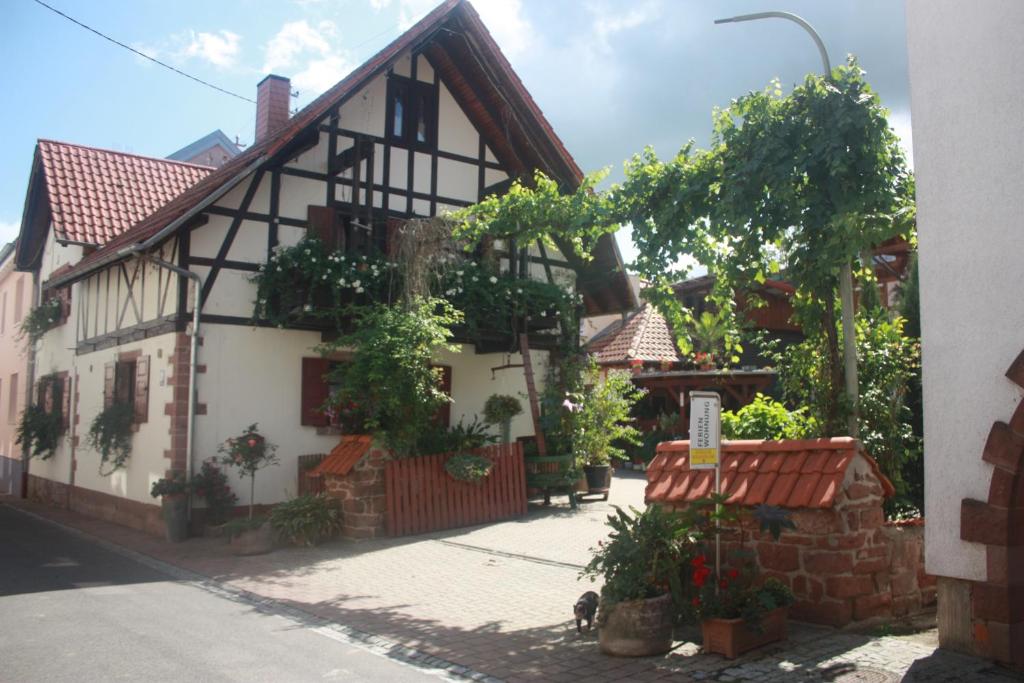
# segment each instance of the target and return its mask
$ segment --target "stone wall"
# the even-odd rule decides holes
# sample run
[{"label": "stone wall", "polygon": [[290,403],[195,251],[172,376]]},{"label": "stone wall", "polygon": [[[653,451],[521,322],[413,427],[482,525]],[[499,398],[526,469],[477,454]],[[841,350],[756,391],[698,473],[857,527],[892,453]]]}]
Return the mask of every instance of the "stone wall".
[{"label": "stone wall", "polygon": [[385,474],[386,451],[378,448],[371,448],[345,475],[325,474],[325,489],[327,494],[340,500],[343,512],[343,524],[341,535],[346,538],[359,540],[384,537],[386,533],[386,497]]},{"label": "stone wall", "polygon": [[882,486],[862,459],[850,466],[843,488],[836,494],[832,508],[790,510],[796,530],[782,533],[776,542],[768,532],[761,533],[749,516],[741,527],[725,528],[722,545],[723,564],[742,547],[753,555],[763,576],[775,578],[791,588],[796,599],[790,613],[793,619],[839,627],[856,622],[902,617],[935,604],[935,579],[923,573],[923,526],[891,526],[884,523]]}]

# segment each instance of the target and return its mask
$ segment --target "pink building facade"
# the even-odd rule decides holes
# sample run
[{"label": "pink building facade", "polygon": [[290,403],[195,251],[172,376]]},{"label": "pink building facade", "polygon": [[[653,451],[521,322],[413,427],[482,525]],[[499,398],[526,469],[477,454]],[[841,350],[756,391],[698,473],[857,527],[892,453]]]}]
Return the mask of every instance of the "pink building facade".
[{"label": "pink building facade", "polygon": [[13,242],[0,249],[0,494],[20,495],[22,483],[22,449],[15,443],[18,423],[26,401],[28,382],[28,356],[24,339],[20,339],[20,324],[32,306],[33,288],[32,273],[14,271],[14,247]]}]

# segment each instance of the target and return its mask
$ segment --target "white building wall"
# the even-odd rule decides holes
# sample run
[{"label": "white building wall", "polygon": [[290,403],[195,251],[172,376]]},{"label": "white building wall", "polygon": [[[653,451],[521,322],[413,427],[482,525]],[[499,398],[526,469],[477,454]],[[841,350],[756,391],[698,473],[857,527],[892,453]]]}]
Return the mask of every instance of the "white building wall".
[{"label": "white building wall", "polygon": [[1024,271],[1019,258],[1024,251],[1024,90],[1020,68],[1024,61],[1024,3],[1014,0],[967,3],[957,0],[907,0],[909,68],[912,105],[914,164],[917,176],[925,427],[926,567],[930,574],[973,580],[986,579],[985,547],[959,541],[961,500],[966,497],[987,500],[992,468],[980,459],[992,421],[1009,419],[1022,392],[1003,376],[1024,345]]}]

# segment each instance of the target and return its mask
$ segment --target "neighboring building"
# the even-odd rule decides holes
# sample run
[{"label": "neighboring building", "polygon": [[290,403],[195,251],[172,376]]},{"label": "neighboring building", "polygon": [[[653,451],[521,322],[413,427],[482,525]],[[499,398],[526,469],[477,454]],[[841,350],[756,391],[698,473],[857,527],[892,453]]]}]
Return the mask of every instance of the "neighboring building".
[{"label": "neighboring building", "polygon": [[32,274],[14,271],[14,259],[15,243],[9,243],[0,250],[0,493],[19,495],[22,490],[22,449],[16,442],[16,433],[28,388],[29,365],[24,340],[20,338],[20,325],[25,315],[32,307],[33,285]]},{"label": "neighboring building", "polygon": [[[289,80],[271,75],[258,84],[256,143],[215,171],[188,165],[203,177],[97,249],[84,249],[64,237],[69,231],[42,192],[51,176],[33,173],[18,255],[18,267],[39,271],[44,298],[68,291],[73,307],[66,323],[44,335],[37,353],[39,374],[65,379],[72,425],[53,459],[31,463],[30,488],[37,495],[67,502],[70,507],[153,531],[162,529],[149,485],[169,470],[188,471],[217,452],[218,445],[253,422],[277,446],[281,464],[256,477],[256,501],[275,503],[296,492],[299,455],[329,452],[339,439],[317,408],[328,390],[322,373],[329,362],[316,352],[326,330],[314,325],[278,329],[253,320],[255,287],[250,278],[278,247],[294,245],[311,229],[358,256],[375,244],[386,245],[403,220],[470,204],[540,169],[566,187],[577,187],[583,176],[467,1],[449,0],[293,117],[289,117]],[[599,239],[589,263],[564,248],[558,253],[528,244],[513,252],[518,268],[509,269],[509,254],[495,250],[504,271],[542,279],[548,272],[578,286],[586,312],[595,316],[635,307],[613,237]],[[478,414],[492,393],[519,394],[527,390],[522,373],[502,372],[492,380],[491,368],[522,362],[508,329],[483,343],[460,337],[460,353],[440,353],[437,363],[446,367],[452,421]],[[79,438],[97,414],[112,401],[134,404],[136,430],[128,466],[106,477],[97,474],[99,457]],[[190,364],[190,332],[196,292],[183,270],[202,281],[197,364]],[[555,337],[537,338],[536,377],[541,381]],[[533,433],[528,414],[513,420],[512,437]],[[196,392],[194,432],[189,433],[191,388]],[[353,237],[355,228],[369,228],[370,240]],[[109,201],[99,220],[106,221],[117,202]],[[232,485],[239,490],[242,483],[232,471]],[[40,142],[36,166],[46,151]]]},{"label": "neighboring building", "polygon": [[1024,3],[1014,0],[965,3],[954,0],[909,0],[906,7],[914,158],[917,191],[924,414],[926,569],[939,577],[938,625],[940,645],[1024,666],[1024,369],[1024,269],[1019,258],[1024,251],[1024,88],[1019,68],[1024,61]]},{"label": "neighboring building", "polygon": [[241,151],[238,145],[230,140],[222,131],[218,129],[175,152],[169,155],[167,159],[209,167],[218,168],[237,156]]}]

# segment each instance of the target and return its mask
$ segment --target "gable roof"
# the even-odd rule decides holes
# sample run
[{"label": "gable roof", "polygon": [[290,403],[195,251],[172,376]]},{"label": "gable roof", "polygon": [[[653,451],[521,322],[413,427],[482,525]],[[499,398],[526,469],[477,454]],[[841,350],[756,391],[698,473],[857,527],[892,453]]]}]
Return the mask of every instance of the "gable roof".
[{"label": "gable roof", "polygon": [[40,256],[46,233],[51,224],[58,242],[98,246],[127,231],[134,225],[211,173],[212,169],[208,167],[69,143],[40,139],[36,146],[16,258],[17,268],[27,269],[33,266]]},{"label": "gable roof", "polygon": [[665,318],[650,303],[646,303],[638,310],[633,312],[623,321],[616,321],[596,334],[586,345],[588,351],[599,364],[610,364],[625,363],[634,359],[653,362],[682,360],[675,343],[675,338]]},{"label": "gable roof", "polygon": [[[54,286],[66,285],[109,263],[124,257],[125,248],[147,249],[162,240],[262,164],[288,158],[304,146],[308,134],[317,135],[316,124],[349,97],[360,91],[408,50],[421,50],[434,64],[456,100],[490,145],[498,159],[515,174],[529,175],[535,168],[543,171],[569,190],[577,187],[584,176],[508,62],[471,5],[465,0],[446,0],[415,25],[304,108],[277,131],[239,155],[105,245],[103,249],[86,256],[74,268],[47,284]],[[593,260],[587,265],[570,253],[567,258],[580,271],[586,306],[590,314],[634,308],[635,303],[615,240],[607,234],[598,241]]]},{"label": "gable roof", "polygon": [[[840,491],[848,468],[856,457],[863,457],[880,483],[885,496],[890,497],[896,493],[894,487],[881,472],[876,462],[861,449],[860,442],[849,437],[827,439],[776,441],[723,441],[721,445],[721,491],[729,496],[728,503],[749,506],[765,504],[789,508],[831,508]],[[683,503],[707,497],[714,488],[714,469],[691,470],[689,466],[689,441],[674,441],[660,444],[647,472],[646,502]]]}]

